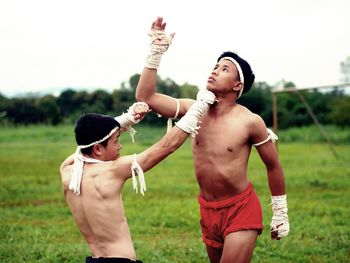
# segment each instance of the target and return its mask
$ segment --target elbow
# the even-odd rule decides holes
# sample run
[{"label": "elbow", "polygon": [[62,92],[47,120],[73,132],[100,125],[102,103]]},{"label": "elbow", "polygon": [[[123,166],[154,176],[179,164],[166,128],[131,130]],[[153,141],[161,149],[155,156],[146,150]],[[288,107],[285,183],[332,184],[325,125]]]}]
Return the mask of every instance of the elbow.
[{"label": "elbow", "polygon": [[135,92],[135,100],[139,102],[144,102],[148,104],[149,104],[152,98],[153,94],[150,94],[146,92],[141,91],[143,90],[138,87],[137,88]]},{"label": "elbow", "polygon": [[136,89],[135,96],[136,101],[141,102],[146,102],[147,104],[145,96],[143,96],[140,92],[139,93]]}]

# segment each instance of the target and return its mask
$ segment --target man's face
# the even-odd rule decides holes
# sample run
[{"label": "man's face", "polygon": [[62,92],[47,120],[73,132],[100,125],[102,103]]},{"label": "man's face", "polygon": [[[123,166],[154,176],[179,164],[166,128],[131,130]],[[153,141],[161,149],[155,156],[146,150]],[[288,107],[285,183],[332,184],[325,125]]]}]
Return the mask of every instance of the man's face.
[{"label": "man's face", "polygon": [[120,134],[118,129],[115,133],[114,132],[110,138],[109,137],[108,143],[106,147],[104,147],[103,153],[103,157],[104,161],[111,161],[115,160],[120,157],[119,152],[122,146],[121,145],[119,142],[119,138]]},{"label": "man's face", "polygon": [[234,86],[240,84],[238,72],[236,67],[231,61],[224,59],[222,59],[217,63],[213,69],[211,74],[208,79],[207,84],[207,89],[214,92],[233,92],[233,88]]}]

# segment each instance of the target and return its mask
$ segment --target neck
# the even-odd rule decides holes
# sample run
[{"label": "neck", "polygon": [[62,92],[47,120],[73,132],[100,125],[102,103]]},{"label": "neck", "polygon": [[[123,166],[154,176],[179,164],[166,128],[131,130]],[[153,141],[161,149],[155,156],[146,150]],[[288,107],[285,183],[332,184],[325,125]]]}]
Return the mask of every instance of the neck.
[{"label": "neck", "polygon": [[232,110],[232,109],[238,105],[234,99],[230,98],[226,98],[218,97],[218,102],[209,108],[209,114],[214,115],[223,115],[227,113]]},{"label": "neck", "polygon": [[94,154],[91,154],[91,155],[79,153],[81,159],[85,162],[89,163],[104,162],[104,160],[100,160],[102,159],[98,156]]}]

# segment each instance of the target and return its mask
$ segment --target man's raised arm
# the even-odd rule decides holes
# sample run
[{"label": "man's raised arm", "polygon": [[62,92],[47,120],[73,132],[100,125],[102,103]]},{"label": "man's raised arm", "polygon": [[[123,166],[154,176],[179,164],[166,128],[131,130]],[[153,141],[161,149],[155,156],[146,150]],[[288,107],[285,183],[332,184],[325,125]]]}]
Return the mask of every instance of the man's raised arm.
[{"label": "man's raised arm", "polygon": [[173,38],[174,34],[166,35],[165,32],[166,23],[163,23],[163,17],[157,17],[157,19],[152,23],[151,30],[149,34],[151,40],[149,53],[146,60],[145,66],[140,77],[135,95],[136,100],[139,101],[146,102],[152,110],[168,118],[180,117],[184,115],[188,109],[194,102],[194,100],[188,99],[180,99],[178,100],[169,96],[162,94],[156,92],[157,76],[157,71],[162,57],[169,47]]}]

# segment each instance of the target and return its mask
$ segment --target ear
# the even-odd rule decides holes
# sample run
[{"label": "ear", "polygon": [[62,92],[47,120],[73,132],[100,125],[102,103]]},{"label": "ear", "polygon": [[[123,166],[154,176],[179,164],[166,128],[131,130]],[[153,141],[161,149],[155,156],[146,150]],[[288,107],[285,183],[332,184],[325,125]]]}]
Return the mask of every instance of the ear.
[{"label": "ear", "polygon": [[98,156],[100,156],[104,153],[102,152],[103,146],[100,144],[95,144],[94,146],[93,144],[93,149],[92,149],[94,154]]},{"label": "ear", "polygon": [[239,81],[237,81],[236,83],[235,81],[233,88],[232,87],[233,91],[239,92],[243,87],[243,83]]}]

